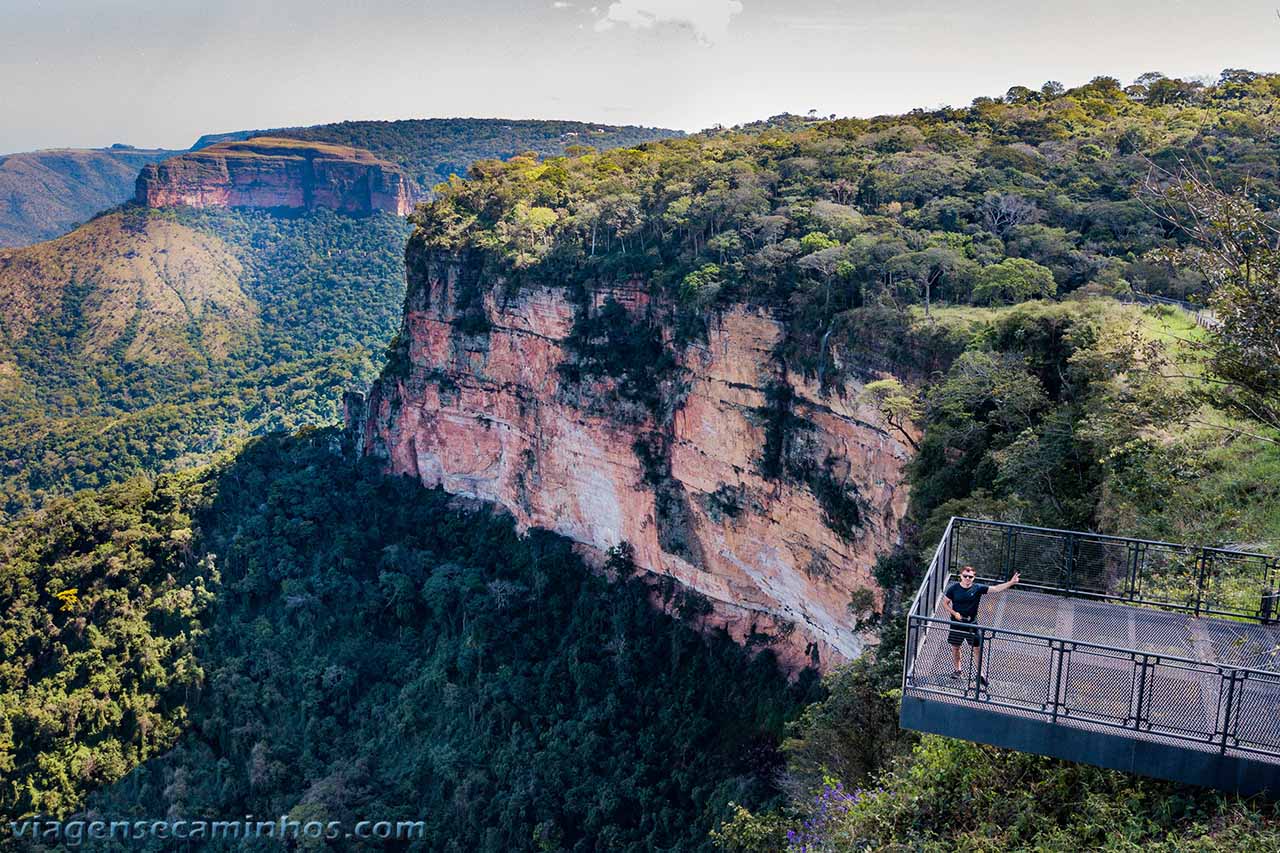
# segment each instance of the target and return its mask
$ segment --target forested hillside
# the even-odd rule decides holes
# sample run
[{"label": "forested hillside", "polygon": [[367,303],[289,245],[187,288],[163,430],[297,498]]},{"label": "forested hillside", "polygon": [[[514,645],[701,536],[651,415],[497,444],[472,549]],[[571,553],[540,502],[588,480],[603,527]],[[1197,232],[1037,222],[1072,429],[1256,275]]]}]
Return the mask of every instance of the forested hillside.
[{"label": "forested hillside", "polygon": [[[625,552],[614,556],[606,578],[586,570],[567,541],[545,532],[519,539],[509,519],[346,463],[333,453],[336,432],[312,432],[296,439],[265,438],[214,468],[64,498],[0,534],[9,562],[0,587],[8,616],[0,681],[0,767],[11,782],[0,788],[0,812],[8,819],[31,812],[65,814],[97,787],[90,811],[125,819],[166,815],[290,815],[298,821],[426,820],[428,833],[412,849],[445,851],[710,849],[709,831],[730,815],[729,801],[760,807],[773,800],[782,722],[814,695],[812,678],[789,686],[768,654],[754,655],[722,636],[705,636],[675,616],[697,621],[699,601],[628,577]],[[172,849],[158,839],[129,849]],[[241,842],[209,843],[209,849],[242,849]]]},{"label": "forested hillside", "polygon": [[[191,151],[223,141],[270,135],[336,143],[366,149],[403,167],[414,179],[416,192],[424,197],[434,184],[454,173],[463,174],[473,160],[509,156],[529,150],[544,155],[560,154],[575,144],[600,148],[623,147],[681,134],[674,130],[561,121],[457,118],[386,121],[356,121],[306,127],[210,134],[198,139]],[[24,246],[59,237],[89,219],[132,198],[139,171],[144,165],[179,155],[181,151],[137,148],[120,145],[104,149],[58,149],[0,155],[0,248]]]},{"label": "forested hillside", "polygon": [[[1200,274],[1152,261],[1148,253],[1173,241],[1172,229],[1149,210],[1137,191],[1153,168],[1174,168],[1182,161],[1212,163],[1216,180],[1229,189],[1244,184],[1265,208],[1280,200],[1274,106],[1280,77],[1230,71],[1218,86],[1194,89],[1184,97],[1135,97],[1109,77],[1068,92],[1048,83],[1043,92],[1015,89],[1007,100],[979,99],[971,108],[913,112],[904,116],[812,123],[803,130],[732,130],[581,157],[480,163],[467,181],[453,183],[418,219],[428,245],[484,248],[496,266],[520,278],[565,282],[643,275],[706,309],[738,297],[794,304],[799,352],[813,363],[827,317],[870,306],[920,304],[931,301],[1001,303],[1074,292],[1123,293],[1130,287],[1182,297],[1205,293]],[[847,324],[838,318],[832,327],[842,338]]]},{"label": "forested hillside", "polygon": [[[404,289],[403,246],[407,228],[392,216],[346,217],[322,210],[298,218],[257,211],[152,210],[131,206],[106,214],[58,240],[0,253],[0,455],[0,517],[40,505],[48,496],[119,481],[135,473],[169,470],[206,460],[227,441],[265,431],[333,422],[342,390],[369,384],[398,322]],[[558,152],[568,146],[626,144],[671,135],[669,131],[568,122],[436,119],[392,122],[353,122],[281,131],[282,136],[371,147],[376,154],[404,165],[421,190],[474,159],[527,150]]]},{"label": "forested hillside", "polygon": [[0,352],[6,379],[0,425],[0,444],[9,463],[0,478],[1,511],[12,514],[40,504],[47,496],[119,481],[141,471],[171,470],[205,460],[229,440],[270,430],[333,422],[342,391],[371,379],[397,323],[403,291],[403,221],[387,214],[355,219],[323,210],[303,217],[282,218],[260,211],[130,209],[106,215],[65,238],[0,256],[7,352]]},{"label": "forested hillside", "polygon": [[17,153],[0,157],[0,248],[28,245],[60,236],[103,210],[113,207],[132,197],[137,174],[145,164],[162,160],[180,152],[154,149],[138,149],[122,145],[104,149],[62,149]]}]

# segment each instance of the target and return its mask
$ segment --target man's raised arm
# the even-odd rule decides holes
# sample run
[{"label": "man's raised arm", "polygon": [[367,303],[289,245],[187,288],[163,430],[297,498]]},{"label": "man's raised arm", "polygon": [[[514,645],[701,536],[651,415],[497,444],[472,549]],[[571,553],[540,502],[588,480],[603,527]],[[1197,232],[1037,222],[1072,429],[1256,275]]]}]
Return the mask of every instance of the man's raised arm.
[{"label": "man's raised arm", "polygon": [[1000,584],[990,586],[989,591],[995,593],[1000,593],[1012,587],[1020,581],[1020,574],[1016,571],[1009,580]]}]

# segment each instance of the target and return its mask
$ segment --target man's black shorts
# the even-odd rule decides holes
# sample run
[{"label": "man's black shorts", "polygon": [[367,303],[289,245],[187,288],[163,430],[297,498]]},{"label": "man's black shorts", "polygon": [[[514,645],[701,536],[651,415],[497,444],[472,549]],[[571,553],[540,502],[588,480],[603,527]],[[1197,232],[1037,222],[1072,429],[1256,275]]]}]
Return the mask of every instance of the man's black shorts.
[{"label": "man's black shorts", "polygon": [[947,643],[960,648],[966,642],[976,648],[982,646],[982,637],[977,628],[963,626],[958,620],[952,619],[952,623],[947,636]]}]

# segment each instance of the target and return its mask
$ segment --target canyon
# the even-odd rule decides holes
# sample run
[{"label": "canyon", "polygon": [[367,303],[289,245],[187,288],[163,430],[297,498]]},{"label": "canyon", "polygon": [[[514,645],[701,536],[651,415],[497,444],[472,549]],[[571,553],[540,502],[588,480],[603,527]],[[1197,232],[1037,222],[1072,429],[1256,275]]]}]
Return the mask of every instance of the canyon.
[{"label": "canyon", "polygon": [[298,212],[325,208],[356,215],[382,211],[400,215],[409,214],[413,205],[409,180],[400,168],[361,149],[335,144],[266,137],[224,142],[144,167],[136,180],[135,202],[149,207],[184,206],[196,208],[219,207],[243,207]]},{"label": "canyon", "polygon": [[[669,304],[638,280],[576,292],[567,287],[488,281],[479,256],[434,250],[410,240],[405,318],[388,367],[366,395],[352,393],[345,402],[347,428],[360,454],[380,459],[386,470],[454,494],[500,504],[525,528],[542,527],[569,537],[600,564],[624,547],[637,569],[654,579],[654,602],[666,606],[672,595],[668,577],[705,598],[692,617],[707,627],[722,627],[738,641],[772,648],[785,669],[827,668],[860,655],[870,639],[857,620],[881,601],[872,570],[878,556],[894,547],[907,502],[904,469],[911,451],[871,407],[859,402],[859,381],[828,390],[788,369],[779,354],[786,324],[766,307],[738,304],[719,312],[699,339],[675,343]],[[657,383],[662,405],[648,405],[627,394],[625,378],[581,370],[581,323],[610,313],[623,316],[634,334],[656,333],[673,361]]]}]

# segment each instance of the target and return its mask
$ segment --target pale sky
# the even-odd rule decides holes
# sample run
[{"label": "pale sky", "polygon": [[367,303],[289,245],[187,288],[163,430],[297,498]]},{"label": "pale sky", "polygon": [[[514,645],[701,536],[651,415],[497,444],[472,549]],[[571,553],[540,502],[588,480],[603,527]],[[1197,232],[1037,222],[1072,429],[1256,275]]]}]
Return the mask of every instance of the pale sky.
[{"label": "pale sky", "polygon": [[1215,76],[1224,67],[1280,70],[1278,0],[1124,0],[1055,3],[957,0],[620,0],[306,0],[0,0],[0,152],[121,142],[144,147],[186,148],[202,133],[368,118],[475,117],[557,118],[695,129],[740,123],[786,111],[865,116],[945,105],[963,106],[979,95],[1000,95],[1013,83],[1036,87],[1051,78],[1072,87],[1102,73],[1128,81],[1151,69],[1175,76]]}]

